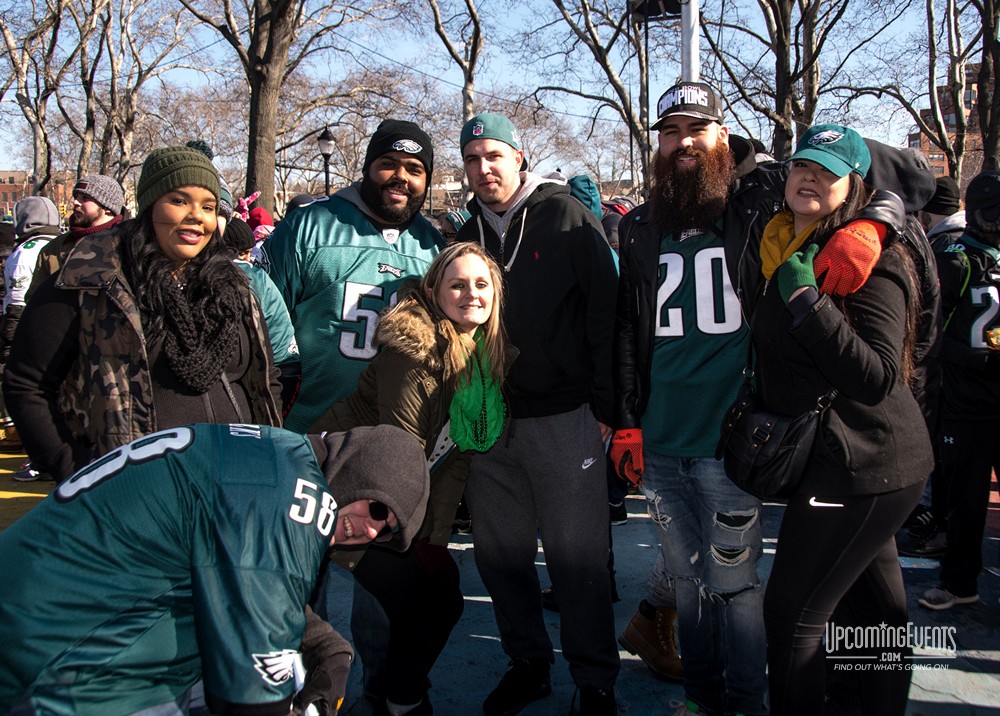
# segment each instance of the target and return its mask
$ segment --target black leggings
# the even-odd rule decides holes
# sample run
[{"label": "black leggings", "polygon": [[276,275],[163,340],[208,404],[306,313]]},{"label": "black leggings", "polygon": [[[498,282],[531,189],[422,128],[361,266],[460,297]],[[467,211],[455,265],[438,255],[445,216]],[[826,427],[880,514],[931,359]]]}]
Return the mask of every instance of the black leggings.
[{"label": "black leggings", "polygon": [[[923,489],[923,482],[891,493],[834,497],[795,496],[788,502],[780,529],[775,559],[765,593],[764,612],[767,639],[771,714],[780,715],[822,714],[825,709],[883,716],[902,715],[905,711],[911,675],[909,669],[851,671],[845,679],[844,664],[862,662],[828,659],[822,641],[828,621],[837,626],[905,626],[907,619],[906,595],[893,537],[911,511]],[[903,647],[850,652],[849,656],[868,656],[890,652],[898,654],[899,666],[907,667],[910,650]],[[836,681],[837,689],[827,689],[827,671]]]},{"label": "black leggings", "polygon": [[417,703],[427,693],[429,672],[447,643],[451,632],[463,612],[464,602],[460,587],[458,568],[446,547],[429,544],[426,540],[419,540],[405,554],[371,546],[353,571],[354,578],[379,601],[389,618],[389,632],[385,679],[388,689],[387,697],[396,704]]}]

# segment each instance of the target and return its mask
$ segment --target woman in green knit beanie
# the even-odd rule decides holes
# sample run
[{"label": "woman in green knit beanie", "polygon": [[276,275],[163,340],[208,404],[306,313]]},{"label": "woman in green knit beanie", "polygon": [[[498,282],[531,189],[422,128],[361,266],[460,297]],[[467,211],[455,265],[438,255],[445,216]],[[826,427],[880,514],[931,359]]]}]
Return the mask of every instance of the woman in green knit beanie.
[{"label": "woman in green knit beanie", "polygon": [[209,157],[196,149],[179,146],[156,149],[144,161],[137,187],[137,216],[104,232],[85,237],[72,249],[61,272],[39,286],[24,319],[38,315],[20,337],[7,371],[11,411],[28,432],[23,439],[32,460],[57,479],[64,479],[88,462],[136,438],[161,429],[198,422],[280,424],[279,387],[261,311],[245,276],[234,264],[218,230],[219,176]]}]

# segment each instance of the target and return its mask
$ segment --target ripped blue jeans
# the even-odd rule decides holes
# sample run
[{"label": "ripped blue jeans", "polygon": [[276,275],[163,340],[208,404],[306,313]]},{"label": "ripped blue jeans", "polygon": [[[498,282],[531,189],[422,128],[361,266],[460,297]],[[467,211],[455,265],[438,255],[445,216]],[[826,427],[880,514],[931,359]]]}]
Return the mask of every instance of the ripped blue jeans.
[{"label": "ripped blue jeans", "polygon": [[712,714],[766,714],[766,641],[763,618],[763,587],[757,573],[757,563],[762,550],[761,501],[736,488],[725,475],[722,462],[709,458],[671,458],[644,450],[643,491],[647,500],[647,507],[658,533],[667,576],[675,580],[679,642],[684,668],[686,697],[698,704],[702,712]]}]

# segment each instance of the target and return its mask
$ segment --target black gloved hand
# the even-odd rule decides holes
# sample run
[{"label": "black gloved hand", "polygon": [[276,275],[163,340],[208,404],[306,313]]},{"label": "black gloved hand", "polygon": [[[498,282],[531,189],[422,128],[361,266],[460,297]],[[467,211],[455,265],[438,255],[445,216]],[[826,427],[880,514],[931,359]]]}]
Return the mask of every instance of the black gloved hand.
[{"label": "black gloved hand", "polygon": [[281,403],[282,419],[286,418],[297,398],[301,385],[302,380],[301,363],[297,361],[280,364],[278,367],[280,372],[279,379],[281,386]]},{"label": "black gloved hand", "polygon": [[352,660],[352,654],[348,652],[338,652],[326,658],[317,665],[307,669],[306,680],[302,688],[293,698],[293,713],[297,715],[303,714],[309,705],[313,705],[320,716],[335,716],[343,702]]},{"label": "black gloved hand", "polygon": [[301,651],[306,674],[304,684],[293,700],[293,713],[300,716],[311,703],[321,716],[335,716],[344,700],[353,654],[352,647],[333,627],[315,614],[310,606],[305,608],[306,624]]}]

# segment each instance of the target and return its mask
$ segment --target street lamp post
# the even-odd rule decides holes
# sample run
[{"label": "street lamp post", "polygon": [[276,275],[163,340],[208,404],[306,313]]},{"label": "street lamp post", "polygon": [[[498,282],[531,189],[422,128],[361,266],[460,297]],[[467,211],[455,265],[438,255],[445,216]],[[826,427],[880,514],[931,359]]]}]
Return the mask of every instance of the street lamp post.
[{"label": "street lamp post", "polygon": [[329,196],[330,190],[330,173],[329,171],[330,161],[335,145],[335,138],[327,125],[317,139],[319,149],[324,161],[325,189],[325,195]]}]

